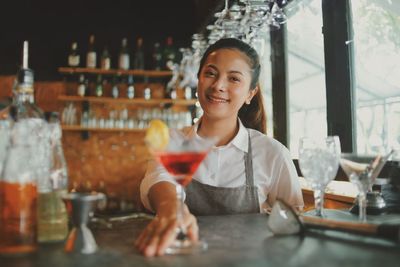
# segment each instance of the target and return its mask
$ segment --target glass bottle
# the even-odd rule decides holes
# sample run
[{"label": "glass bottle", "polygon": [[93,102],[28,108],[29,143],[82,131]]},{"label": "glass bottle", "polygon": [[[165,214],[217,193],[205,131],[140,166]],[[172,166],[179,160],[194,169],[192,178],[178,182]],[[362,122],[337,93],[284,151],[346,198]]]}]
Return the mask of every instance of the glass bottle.
[{"label": "glass bottle", "polygon": [[80,62],[80,58],[79,54],[77,50],[77,42],[73,42],[71,46],[71,50],[68,57],[68,66],[73,67],[79,67]]},{"label": "glass bottle", "polygon": [[134,76],[130,75],[128,77],[127,97],[130,99],[133,99],[135,96],[135,91],[133,77]]},{"label": "glass bottle", "polygon": [[79,82],[77,90],[77,94],[82,97],[85,96],[86,91],[86,87],[85,78],[83,74],[82,73],[79,77]]},{"label": "glass bottle", "polygon": [[102,76],[100,75],[97,76],[96,88],[95,90],[96,96],[101,97],[103,95],[103,91]]},{"label": "glass bottle", "polygon": [[118,64],[119,69],[128,70],[130,66],[130,56],[128,51],[127,42],[127,38],[123,38],[120,52],[119,57],[119,66]]},{"label": "glass bottle", "polygon": [[95,48],[95,36],[93,35],[91,35],[89,39],[89,43],[86,60],[86,67],[89,68],[96,68],[97,64],[97,54]]},{"label": "glass bottle", "polygon": [[163,68],[171,70],[174,63],[176,63],[177,59],[177,55],[175,47],[173,45],[173,38],[170,36],[168,36],[166,41],[166,45],[163,51]]},{"label": "glass bottle", "polygon": [[119,96],[119,90],[118,79],[115,75],[113,79],[112,92],[112,97],[114,98],[118,98]]},{"label": "glass bottle", "polygon": [[137,40],[136,51],[135,49],[134,58],[133,67],[134,69],[143,70],[145,69],[145,60],[143,48],[143,38],[139,37]]},{"label": "glass bottle", "polygon": [[34,146],[38,144],[35,139],[30,130],[33,125],[28,120],[24,119],[14,123],[11,133],[11,137],[5,162],[0,182],[0,254],[17,254],[34,252],[37,248],[37,200],[38,196],[37,181],[33,159],[35,154]]},{"label": "glass bottle", "polygon": [[162,68],[162,55],[160,47],[160,43],[157,42],[154,44],[152,56],[153,62],[153,69],[156,70],[161,70]]},{"label": "glass bottle", "polygon": [[107,46],[105,46],[102,53],[101,60],[101,69],[108,70],[111,68],[111,59]]},{"label": "glass bottle", "polygon": [[34,78],[33,71],[28,68],[28,42],[24,41],[23,62],[22,68],[18,71],[13,89],[13,100],[11,105],[0,111],[1,125],[8,127],[10,135],[6,157],[0,178],[0,254],[6,254],[27,253],[35,251],[37,247],[37,213],[38,181],[39,175],[45,168],[46,163],[39,161],[38,153],[45,151],[43,134],[46,129],[46,124],[43,118],[43,112],[34,104]]},{"label": "glass bottle", "polygon": [[68,176],[66,163],[63,152],[61,139],[62,133],[58,113],[54,112],[50,115],[48,127],[49,137],[49,169],[47,179],[39,184],[38,207],[38,242],[48,242],[61,241],[65,239],[68,233],[68,218],[66,208],[61,198],[63,194],[67,193],[68,181]]}]

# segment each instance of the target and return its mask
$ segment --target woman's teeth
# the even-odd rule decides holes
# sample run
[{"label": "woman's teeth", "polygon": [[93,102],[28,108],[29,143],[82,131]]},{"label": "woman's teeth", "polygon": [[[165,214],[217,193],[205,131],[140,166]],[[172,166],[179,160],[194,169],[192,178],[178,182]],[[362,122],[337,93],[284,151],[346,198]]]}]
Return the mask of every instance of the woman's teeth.
[{"label": "woman's teeth", "polygon": [[208,99],[214,102],[221,103],[226,103],[229,101],[227,100],[222,98],[218,98],[210,96],[207,96]]}]

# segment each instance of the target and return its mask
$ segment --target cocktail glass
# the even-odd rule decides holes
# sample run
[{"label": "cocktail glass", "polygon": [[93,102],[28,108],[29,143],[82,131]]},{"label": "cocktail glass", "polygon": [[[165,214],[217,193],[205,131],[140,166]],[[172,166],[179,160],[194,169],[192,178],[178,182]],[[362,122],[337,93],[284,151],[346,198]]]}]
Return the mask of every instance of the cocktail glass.
[{"label": "cocktail glass", "polygon": [[[345,155],[342,155],[340,162],[341,167],[349,178],[350,182],[356,185],[359,193],[357,197],[358,201],[359,219],[362,222],[367,222],[367,206],[373,206],[368,204],[368,201],[373,200],[372,202],[378,202],[375,200],[381,198],[380,193],[376,194],[372,191],[372,187],[375,181],[382,169],[384,165],[389,158],[394,152],[392,149],[390,152],[383,156],[379,155],[372,161],[368,164],[364,163],[356,162],[345,158]],[[384,206],[384,201],[382,197],[383,204]]]},{"label": "cocktail glass", "polygon": [[170,129],[170,136],[168,145],[165,149],[152,151],[155,157],[165,168],[168,172],[177,182],[176,187],[179,204],[177,211],[177,218],[178,222],[177,237],[175,241],[170,247],[165,250],[166,254],[189,254],[206,250],[207,248],[207,243],[203,240],[201,240],[194,242],[188,239],[186,234],[187,230],[183,225],[184,207],[184,187],[190,183],[194,174],[210,150],[217,143],[217,138],[205,138],[194,135],[186,136],[178,130]]}]

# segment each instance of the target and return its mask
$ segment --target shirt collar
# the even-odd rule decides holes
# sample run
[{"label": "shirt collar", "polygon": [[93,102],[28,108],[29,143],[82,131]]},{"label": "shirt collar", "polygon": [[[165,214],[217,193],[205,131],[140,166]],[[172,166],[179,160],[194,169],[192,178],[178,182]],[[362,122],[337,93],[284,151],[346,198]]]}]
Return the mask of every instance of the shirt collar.
[{"label": "shirt collar", "polygon": [[249,137],[249,133],[247,129],[242,123],[240,119],[238,119],[239,126],[239,130],[238,132],[231,142],[231,143],[239,149],[246,153],[248,152],[248,145]]},{"label": "shirt collar", "polygon": [[[233,145],[239,149],[246,153],[248,152],[249,133],[247,129],[242,123],[240,119],[238,117],[239,129],[239,130],[235,137],[231,140],[232,141],[225,146]],[[197,136],[197,131],[201,118],[193,125],[192,129]]]}]

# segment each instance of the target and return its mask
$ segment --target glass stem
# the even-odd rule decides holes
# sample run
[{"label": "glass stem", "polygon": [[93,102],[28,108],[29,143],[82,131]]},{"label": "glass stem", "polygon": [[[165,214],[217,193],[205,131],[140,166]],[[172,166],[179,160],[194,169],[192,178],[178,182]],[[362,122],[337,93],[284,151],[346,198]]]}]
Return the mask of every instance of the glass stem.
[{"label": "glass stem", "polygon": [[[177,215],[178,227],[180,231],[179,235],[178,236],[178,239],[180,239],[184,236],[186,235],[186,230],[184,226],[183,220],[184,212],[184,199],[183,201],[184,195],[184,191],[183,187],[179,184],[176,186],[178,202],[177,205],[178,205],[177,210]],[[180,236],[181,236],[180,238],[179,237]]]},{"label": "glass stem", "polygon": [[318,188],[314,189],[314,198],[315,208],[316,216],[322,217],[324,216],[323,212],[324,198],[324,190],[322,190]]},{"label": "glass stem", "polygon": [[366,194],[364,193],[360,193],[358,196],[359,214],[359,221],[366,223],[367,222],[367,218],[366,213],[367,203]]}]

